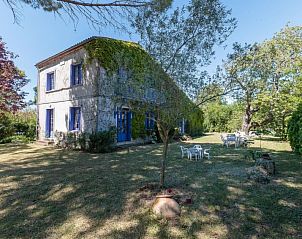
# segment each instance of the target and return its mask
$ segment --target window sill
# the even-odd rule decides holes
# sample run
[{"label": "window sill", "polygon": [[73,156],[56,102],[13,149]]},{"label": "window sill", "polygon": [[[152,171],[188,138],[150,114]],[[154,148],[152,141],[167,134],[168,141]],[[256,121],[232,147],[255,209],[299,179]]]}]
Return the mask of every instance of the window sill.
[{"label": "window sill", "polygon": [[59,90],[53,89],[51,90],[47,90],[44,92],[48,93],[52,93],[57,91]]},{"label": "window sill", "polygon": [[82,131],[80,129],[76,129],[74,130],[69,130],[69,132],[73,133],[77,133]]},{"label": "window sill", "polygon": [[71,84],[70,88],[74,88],[78,87],[83,86],[83,83],[80,84],[72,85]]},{"label": "window sill", "polygon": [[74,85],[72,86],[59,89],[55,89],[47,91],[45,91],[46,94],[51,93],[57,92],[65,90],[69,90],[77,87],[83,86],[83,84],[78,84],[80,85]]}]

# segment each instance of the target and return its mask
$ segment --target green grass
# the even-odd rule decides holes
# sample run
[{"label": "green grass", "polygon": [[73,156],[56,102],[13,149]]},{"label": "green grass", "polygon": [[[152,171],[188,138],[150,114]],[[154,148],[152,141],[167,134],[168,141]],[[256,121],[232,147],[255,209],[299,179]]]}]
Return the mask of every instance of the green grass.
[{"label": "green grass", "polygon": [[[166,183],[167,187],[174,188],[190,193],[193,198],[193,204],[182,206],[182,217],[176,221],[157,220],[150,211],[150,202],[143,199],[139,188],[149,183],[153,183],[159,181],[159,169],[162,145],[153,145],[134,147],[127,154],[127,150],[108,154],[91,154],[60,150],[33,144],[0,145],[0,238],[172,238],[302,238],[302,158],[290,152],[288,143],[265,138],[261,140],[261,146],[265,151],[270,151],[276,161],[277,173],[271,183],[264,185],[246,180],[245,168],[253,166],[254,162],[244,158],[245,150],[222,147],[218,133],[209,135],[193,140],[192,144],[199,143],[207,147],[212,146],[212,156],[210,160],[205,159],[199,162],[189,161],[180,158],[178,143],[172,144],[169,149]],[[259,148],[260,142],[256,140],[252,147]]]}]

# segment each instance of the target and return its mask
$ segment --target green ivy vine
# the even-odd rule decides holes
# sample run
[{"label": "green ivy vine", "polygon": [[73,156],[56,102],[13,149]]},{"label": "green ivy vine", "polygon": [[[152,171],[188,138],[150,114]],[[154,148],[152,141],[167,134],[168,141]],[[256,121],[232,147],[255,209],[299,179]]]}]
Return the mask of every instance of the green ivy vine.
[{"label": "green ivy vine", "polygon": [[150,57],[146,51],[137,43],[107,38],[98,38],[86,44],[85,48],[88,54],[87,63],[91,63],[95,58],[107,72],[108,74],[112,74],[117,72],[120,66],[126,67],[127,69],[131,69],[131,71],[134,76],[138,76],[144,73],[145,69],[145,64],[150,61]]},{"label": "green ivy vine", "polygon": [[[89,64],[95,59],[106,71],[109,76],[111,76],[117,73],[120,67],[124,68],[126,70],[131,72],[131,79],[134,80],[139,88],[140,83],[146,84],[145,80],[148,73],[147,71],[156,71],[157,75],[157,79],[161,80],[161,84],[165,84],[165,89],[171,89],[171,92],[180,90],[175,84],[175,82],[165,73],[142,47],[137,43],[107,38],[98,38],[86,44],[84,47],[88,54],[88,56],[85,61],[84,65]],[[133,113],[132,126],[132,138],[137,138],[146,136],[149,132],[145,129],[144,121],[145,123],[145,112],[151,110],[147,103],[143,103],[136,100],[127,101]],[[188,127],[189,133],[196,135],[198,134],[202,134],[203,130],[203,112],[197,107],[197,112],[190,111],[190,113],[187,117]],[[194,104],[189,100],[183,92],[181,92],[183,99],[182,105],[187,106],[184,108],[193,108]],[[154,82],[153,87],[159,87],[160,84]]]}]

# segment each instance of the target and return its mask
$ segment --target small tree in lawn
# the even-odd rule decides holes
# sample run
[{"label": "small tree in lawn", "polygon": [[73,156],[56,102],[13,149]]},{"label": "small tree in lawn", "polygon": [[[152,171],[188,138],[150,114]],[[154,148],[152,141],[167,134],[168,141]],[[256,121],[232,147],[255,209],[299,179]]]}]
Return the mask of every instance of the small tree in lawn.
[{"label": "small tree in lawn", "polygon": [[157,63],[151,63],[151,65],[145,68],[150,70],[148,75],[150,76],[147,81],[151,79],[155,81],[154,88],[156,93],[156,97],[152,98],[153,103],[151,104],[147,103],[146,107],[150,111],[155,113],[155,118],[153,119],[156,123],[157,127],[160,137],[163,142],[163,156],[161,160],[160,179],[160,186],[163,187],[165,180],[166,158],[167,158],[168,148],[169,142],[183,119],[187,119],[195,108],[198,112],[199,110],[190,100],[180,88],[176,85],[172,78],[167,75]]},{"label": "small tree in lawn", "polygon": [[202,87],[204,73],[199,68],[209,63],[211,57],[214,53],[212,48],[217,44],[221,44],[230,34],[235,26],[235,20],[230,17],[230,12],[217,0],[193,0],[187,5],[172,11],[158,13],[151,8],[145,8],[132,23],[141,37],[141,43],[146,50],[142,49],[140,45],[134,43],[102,38],[89,43],[86,47],[88,54],[88,63],[96,59],[109,75],[114,77],[109,81],[113,84],[116,73],[120,71],[122,77],[116,77],[116,104],[129,105],[132,110],[136,108],[139,113],[149,111],[154,113],[157,127],[161,138],[164,143],[160,181],[160,185],[164,187],[165,167],[169,141],[173,135],[174,130],[178,127],[181,120],[186,118],[196,110],[200,111],[187,96],[193,98],[198,92],[201,85]]},{"label": "small tree in lawn", "polygon": [[24,73],[16,67],[13,60],[17,57],[12,53],[7,50],[5,44],[0,37],[0,111],[7,111],[14,112],[24,107],[25,105],[24,98],[26,94],[22,91],[22,87],[26,85],[28,81],[25,77]]},{"label": "small tree in lawn", "polygon": [[203,85],[203,80],[204,72],[201,71],[201,67],[207,65],[214,54],[213,46],[223,43],[231,33],[235,27],[236,23],[234,19],[230,17],[231,11],[226,9],[218,0],[192,0],[185,6],[178,8],[171,12],[158,13],[147,8],[146,11],[140,13],[133,24],[141,38],[141,43],[147,51],[156,61],[165,74],[169,76],[167,80],[159,75],[153,77],[161,80],[156,82],[157,86],[156,88],[164,97],[164,101],[157,102],[155,107],[157,114],[156,122],[161,138],[164,143],[161,167],[160,185],[164,186],[165,168],[169,140],[173,134],[172,132],[178,125],[180,119],[185,118],[194,110],[194,105],[188,108],[186,105],[186,97],[180,97],[182,92],[171,85],[168,81],[174,81],[192,100]]}]

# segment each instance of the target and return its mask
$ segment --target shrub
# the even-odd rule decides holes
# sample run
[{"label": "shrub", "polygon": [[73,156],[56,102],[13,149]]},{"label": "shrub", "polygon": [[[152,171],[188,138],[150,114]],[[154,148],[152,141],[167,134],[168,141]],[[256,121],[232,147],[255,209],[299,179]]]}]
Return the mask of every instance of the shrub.
[{"label": "shrub", "polygon": [[77,132],[66,132],[68,133],[60,132],[56,131],[54,134],[55,141],[55,145],[61,148],[70,149],[76,149],[78,145],[78,138],[79,133]]},{"label": "shrub", "polygon": [[301,154],[302,154],[302,104],[300,104],[296,111],[292,114],[292,116],[289,121],[288,126],[288,138],[290,142],[291,148],[292,148],[294,152]]},{"label": "shrub", "polygon": [[87,149],[87,142],[89,135],[86,133],[81,133],[78,137],[78,142],[81,150],[84,151]]},{"label": "shrub", "polygon": [[104,153],[111,152],[113,148],[114,147],[112,147],[115,140],[115,130],[113,129],[111,129],[107,131],[98,132],[94,132],[88,135],[88,149],[86,149],[90,152],[99,153]]},{"label": "shrub", "polygon": [[203,134],[204,130],[203,124],[204,122],[204,117],[203,113],[200,109],[196,107],[196,110],[189,115],[187,120],[186,123],[185,130],[189,135],[194,137],[196,136],[200,136]]},{"label": "shrub", "polygon": [[[36,135],[36,115],[35,111],[32,110],[28,111],[22,111],[15,113],[7,113],[0,112],[0,135],[1,143],[7,143],[15,140],[19,138],[18,142],[19,141],[24,142],[29,142],[35,139]],[[15,139],[13,136],[16,136]]]},{"label": "shrub", "polygon": [[0,140],[4,142],[3,140],[8,137],[12,136],[14,133],[14,129],[12,125],[12,120],[10,116],[9,118],[9,114],[5,113],[0,114]]},{"label": "shrub", "polygon": [[19,143],[17,142],[26,143],[31,143],[29,142],[33,141],[24,135],[13,135],[15,136],[10,136],[5,138],[1,140],[0,139],[0,144],[13,143]]},{"label": "shrub", "polygon": [[80,148],[82,151],[86,151],[96,153],[104,153],[111,152],[113,148],[113,144],[115,141],[115,129],[113,128],[107,131],[88,133],[71,132],[65,133],[56,131],[54,135],[55,139],[55,143],[57,147],[68,149],[76,149]]},{"label": "shrub", "polygon": [[12,141],[12,136],[8,137],[5,138],[0,140],[0,144],[2,144],[11,143]]}]

